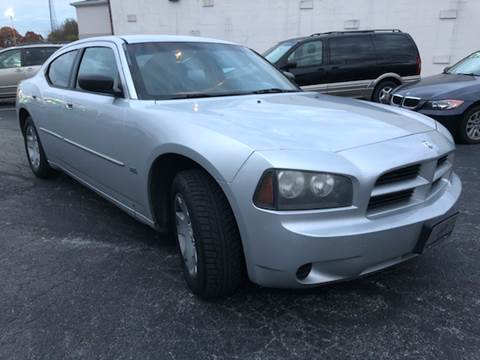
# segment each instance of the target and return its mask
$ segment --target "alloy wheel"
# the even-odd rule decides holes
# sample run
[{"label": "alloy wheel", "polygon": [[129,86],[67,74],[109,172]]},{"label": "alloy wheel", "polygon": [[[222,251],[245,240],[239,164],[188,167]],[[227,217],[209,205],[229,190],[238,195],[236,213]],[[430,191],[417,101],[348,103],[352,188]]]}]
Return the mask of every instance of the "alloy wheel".
[{"label": "alloy wheel", "polygon": [[389,86],[385,86],[387,87],[383,87],[380,91],[379,96],[380,103],[386,103],[388,98],[390,94],[393,90],[393,88]]},{"label": "alloy wheel", "polygon": [[182,195],[178,193],[175,196],[175,214],[176,220],[177,238],[183,260],[189,273],[192,277],[196,277],[198,270],[198,260],[196,244],[193,232],[193,229],[189,212],[186,204]]},{"label": "alloy wheel", "polygon": [[469,139],[476,141],[480,140],[480,111],[478,111],[471,114],[471,115],[467,121],[466,128],[466,133]]},{"label": "alloy wheel", "polygon": [[26,130],[26,135],[27,151],[29,160],[32,166],[36,169],[38,169],[40,165],[40,159],[41,159],[39,143],[37,135],[33,126],[29,125]]}]

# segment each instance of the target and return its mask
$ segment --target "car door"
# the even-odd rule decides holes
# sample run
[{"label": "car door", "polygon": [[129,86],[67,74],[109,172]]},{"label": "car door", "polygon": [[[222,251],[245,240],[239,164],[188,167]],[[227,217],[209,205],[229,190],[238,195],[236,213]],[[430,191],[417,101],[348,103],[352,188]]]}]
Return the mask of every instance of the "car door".
[{"label": "car door", "polygon": [[376,78],[375,73],[376,61],[374,48],[370,35],[340,35],[331,37],[328,41],[329,55],[329,64],[327,77],[328,81],[328,94],[335,95],[353,97],[363,97],[372,81]]},{"label": "car door", "polygon": [[290,72],[295,75],[295,82],[300,86],[308,90],[321,91],[326,90],[326,74],[324,64],[324,42],[319,39],[315,40],[309,41],[301,44],[289,54],[283,69]]},{"label": "car door", "polygon": [[114,79],[115,87],[121,90],[122,82],[119,70],[118,51],[114,44],[98,42],[93,46],[85,48],[79,62],[75,83],[72,89],[65,91],[66,108],[65,127],[64,137],[67,144],[65,155],[66,168],[72,173],[100,191],[128,206],[135,207],[135,203],[131,201],[128,195],[132,186],[132,178],[135,174],[135,169],[130,169],[125,162],[128,152],[133,151],[126,144],[125,138],[128,134],[128,125],[125,118],[126,111],[129,106],[128,100],[122,97],[116,97],[108,93],[86,91],[79,86],[78,79],[84,76],[106,76]]},{"label": "car door", "polygon": [[46,71],[45,78],[46,83],[41,92],[37,94],[33,93],[35,112],[34,117],[41,140],[49,160],[53,161],[62,165],[64,158],[66,149],[66,145],[63,139],[68,127],[68,116],[64,92],[71,86],[73,74],[73,69],[79,54],[79,50],[73,50],[64,53],[55,58],[48,66]]},{"label": "car door", "polygon": [[34,76],[39,70],[43,64],[58,48],[56,47],[46,47],[42,46],[42,47],[23,48],[21,53],[22,57],[23,80]]},{"label": "car door", "polygon": [[0,96],[3,97],[15,96],[17,86],[21,80],[25,79],[24,78],[23,70],[21,64],[21,49],[12,49],[0,53]]}]

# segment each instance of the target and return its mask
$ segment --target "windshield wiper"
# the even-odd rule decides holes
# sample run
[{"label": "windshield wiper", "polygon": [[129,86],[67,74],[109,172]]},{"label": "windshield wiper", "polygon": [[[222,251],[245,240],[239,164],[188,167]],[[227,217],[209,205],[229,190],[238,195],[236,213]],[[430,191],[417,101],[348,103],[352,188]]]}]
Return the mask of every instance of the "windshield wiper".
[{"label": "windshield wiper", "polygon": [[300,90],[290,90],[278,88],[271,88],[267,89],[264,89],[253,91],[252,90],[251,94],[263,94],[280,93],[284,93],[297,92]]},{"label": "windshield wiper", "polygon": [[458,75],[473,76],[479,76],[478,74],[472,73],[457,73]]},{"label": "windshield wiper", "polygon": [[201,92],[195,93],[181,93],[173,95],[164,96],[154,99],[160,101],[163,100],[188,99],[199,98],[222,97],[231,96],[237,96],[255,94],[259,94],[282,93],[297,92],[300,90],[290,90],[278,88],[271,88],[269,89],[264,89],[253,91],[240,92],[218,93],[205,93]]}]

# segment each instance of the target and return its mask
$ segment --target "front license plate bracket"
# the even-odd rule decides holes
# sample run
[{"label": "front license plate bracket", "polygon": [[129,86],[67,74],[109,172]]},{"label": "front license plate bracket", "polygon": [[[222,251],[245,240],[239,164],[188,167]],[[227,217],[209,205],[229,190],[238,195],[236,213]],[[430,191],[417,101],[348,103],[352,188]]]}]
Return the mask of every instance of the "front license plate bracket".
[{"label": "front license plate bracket", "polygon": [[458,217],[460,212],[456,212],[446,216],[442,219],[433,224],[425,224],[422,230],[420,238],[413,252],[419,254],[423,253],[425,249],[433,246],[443,241],[449,237],[453,231]]}]

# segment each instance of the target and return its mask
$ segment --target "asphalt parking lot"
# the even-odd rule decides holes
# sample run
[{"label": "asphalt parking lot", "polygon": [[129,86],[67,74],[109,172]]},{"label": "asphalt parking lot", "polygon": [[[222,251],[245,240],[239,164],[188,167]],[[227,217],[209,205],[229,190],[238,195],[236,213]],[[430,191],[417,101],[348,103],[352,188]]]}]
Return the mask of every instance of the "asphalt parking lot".
[{"label": "asphalt parking lot", "polygon": [[18,126],[11,105],[3,105],[0,113],[0,359],[206,359],[210,358],[263,359],[351,358],[366,359],[480,359],[480,146],[459,146],[456,169],[463,181],[464,191],[460,206],[462,214],[453,237],[419,258],[390,270],[355,281],[303,291],[271,290],[248,284],[233,297],[210,303],[198,300],[185,288],[173,241],[163,238],[65,175],[51,181],[36,180],[28,167]]}]

